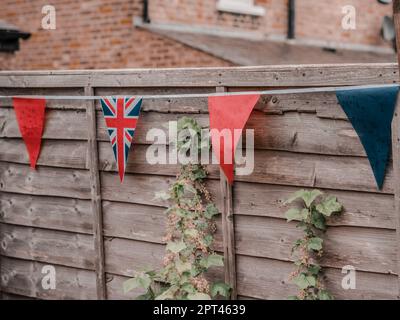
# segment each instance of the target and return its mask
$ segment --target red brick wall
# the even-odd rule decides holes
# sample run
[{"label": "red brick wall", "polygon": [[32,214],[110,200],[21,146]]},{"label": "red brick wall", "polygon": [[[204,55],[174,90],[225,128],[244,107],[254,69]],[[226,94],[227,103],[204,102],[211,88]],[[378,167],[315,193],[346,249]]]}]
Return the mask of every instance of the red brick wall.
[{"label": "red brick wall", "polygon": [[0,18],[21,28],[32,33],[32,37],[26,41],[21,41],[21,50],[12,55],[6,54],[0,55],[0,69],[89,69],[143,67],[228,66],[230,63],[172,41],[160,37],[151,33],[132,27],[132,17],[142,15],[142,2],[138,0],[87,0],[83,1],[59,0],[52,2],[56,9],[56,30],[42,30],[41,25],[42,16],[41,11],[42,6],[48,4],[48,0],[2,0]]},{"label": "red brick wall", "polygon": [[[381,40],[380,33],[383,15],[391,15],[391,5],[381,5],[375,0],[296,0],[296,34],[299,39],[341,42],[353,44],[358,44],[388,46]],[[245,30],[256,30],[268,35],[286,36],[287,30],[287,0],[255,0],[255,4],[265,7],[267,13],[262,17],[255,17],[216,12],[216,0],[150,0],[150,15],[153,22],[164,23],[172,23],[193,24]],[[353,5],[357,11],[357,30],[343,31],[341,24],[343,16],[341,8],[346,5]]]},{"label": "red brick wall", "polygon": [[[230,63],[202,52],[131,26],[133,17],[142,15],[142,0],[87,0],[83,1],[69,0],[53,0],[57,15],[57,30],[42,30],[41,25],[41,9],[43,5],[49,4],[49,0],[1,0],[0,18],[32,33],[32,37],[27,41],[21,41],[21,50],[13,55],[0,55],[0,69],[58,69],[152,67],[228,66]],[[380,27],[383,15],[391,13],[391,6],[379,5],[376,0],[296,0],[297,8],[296,33],[298,38],[370,45],[389,46],[380,39]],[[285,37],[287,29],[287,0],[255,0],[256,4],[266,7],[266,15],[262,17],[216,12],[216,0],[150,0],[150,16],[153,23],[164,23],[206,25],[210,27],[258,31],[267,35],[277,35]],[[341,7],[351,3],[358,9],[357,30],[351,31],[344,31],[341,26],[342,14]]]}]

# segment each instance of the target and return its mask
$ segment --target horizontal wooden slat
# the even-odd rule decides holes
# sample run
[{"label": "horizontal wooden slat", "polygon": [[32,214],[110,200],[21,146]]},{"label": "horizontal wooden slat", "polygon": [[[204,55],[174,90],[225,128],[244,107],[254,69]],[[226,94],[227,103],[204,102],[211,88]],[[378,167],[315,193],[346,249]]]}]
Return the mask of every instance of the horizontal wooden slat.
[{"label": "horizontal wooden slat", "polygon": [[[115,202],[103,201],[104,225],[104,232],[106,236],[137,240],[156,243],[164,243],[163,238],[165,236],[166,218],[165,209],[155,207]],[[213,248],[216,250],[222,250],[222,243],[221,222],[218,216],[216,219],[217,227],[217,231],[214,236],[215,242]]]},{"label": "horizontal wooden slat", "polygon": [[[297,287],[290,282],[289,277],[290,273],[295,269],[292,263],[274,260],[244,256],[239,255],[237,260],[238,280],[238,294],[261,299],[285,299],[290,296],[298,293]],[[344,290],[341,286],[342,279],[347,274],[342,274],[340,269],[334,269],[326,268],[325,273],[326,279],[325,283],[328,290],[333,294],[336,299],[396,299],[397,293],[396,276],[356,271],[356,290]]]},{"label": "horizontal wooden slat", "polygon": [[2,257],[2,276],[1,278],[3,290],[7,293],[33,298],[46,299],[78,299],[82,300],[91,299],[96,299],[95,278],[95,272],[56,265],[54,265],[56,273],[56,288],[51,290],[44,290],[42,284],[42,279],[46,274],[42,274],[42,268],[48,264],[35,261],[30,261],[11,258],[6,257]]},{"label": "horizontal wooden slat", "polygon": [[[62,141],[50,140],[43,140],[42,143],[39,157],[36,165],[54,166],[59,167],[85,169],[86,165],[87,143],[83,141],[74,141],[66,140]],[[3,150],[0,154],[0,161],[14,162],[16,163],[29,164],[29,156],[24,143],[22,139],[8,139],[2,138],[0,141],[0,150]]]},{"label": "horizontal wooden slat", "polygon": [[92,224],[92,216],[90,208],[90,201],[86,200],[53,197],[25,195],[9,193],[0,193],[0,222],[19,225],[43,228],[91,234],[93,229]]},{"label": "horizontal wooden slat", "polygon": [[[266,115],[260,112],[253,112],[247,125],[247,129],[253,129],[255,136],[255,149],[262,149],[279,150],[310,153],[338,155],[348,155],[365,156],[364,150],[357,135],[348,121],[331,120],[318,118],[315,114],[310,114],[291,112],[284,115]],[[85,140],[87,137],[85,113],[73,111],[48,110],[44,135],[44,139],[60,139]],[[147,133],[152,129],[161,129],[168,135],[167,126],[170,121],[177,121],[183,114],[165,114],[154,112],[142,112],[134,138],[134,144],[152,144],[146,138]],[[13,110],[11,109],[0,108],[0,137],[18,138],[20,135]],[[102,114],[98,111],[98,138],[102,141],[110,141]],[[209,126],[208,115],[192,115],[204,128]],[[62,145],[64,141],[57,142]]]},{"label": "horizontal wooden slat", "polygon": [[[43,137],[44,139],[85,140],[87,139],[87,123],[85,110],[46,110],[46,116]],[[10,108],[0,108],[0,137],[2,138],[11,137],[9,138],[21,137],[14,110]]]},{"label": "horizontal wooden slat", "polygon": [[90,199],[90,188],[88,171],[82,170],[41,167],[37,167],[36,170],[31,170],[28,165],[23,165],[0,162],[0,191],[36,195],[41,195],[67,197],[82,199]]},{"label": "horizontal wooden slat", "polygon": [[59,231],[9,225],[0,223],[0,253],[5,256],[23,259],[33,260],[48,263],[58,264],[66,266],[71,266],[86,269],[94,269],[93,259],[94,261],[93,241],[92,236]]},{"label": "horizontal wooden slat", "polygon": [[[106,271],[109,273],[126,276],[133,276],[137,271],[150,270],[158,270],[162,268],[162,260],[165,254],[165,246],[160,244],[151,243],[115,238],[110,238],[105,242],[106,262]],[[223,281],[223,268],[219,267],[211,267],[207,273],[207,277],[211,280],[215,281],[216,280]]]},{"label": "horizontal wooden slat", "polygon": [[[385,273],[395,272],[395,258],[396,252],[395,241],[395,232],[391,230],[370,229],[354,227],[332,227],[324,237],[326,244],[324,265],[341,269],[342,265],[351,264],[361,270]],[[300,237],[300,232],[295,228],[293,223],[287,224],[284,220],[259,217],[243,216],[237,215],[236,220],[236,244],[238,253],[245,255],[265,257],[287,261],[293,259],[290,253],[293,242]],[[112,237],[120,237],[131,239],[142,240],[161,244],[164,233],[164,212],[145,211],[148,207],[137,206],[115,203],[106,203],[105,208],[105,235]],[[215,249],[221,250],[222,246],[221,229],[220,223],[218,223],[218,229],[215,239]],[[120,262],[119,257],[116,261]]]},{"label": "horizontal wooden slat", "polygon": [[[234,180],[239,181],[303,187],[310,187],[371,192],[379,192],[368,159],[363,157],[353,157],[323,156],[311,154],[302,154],[289,152],[262,150],[256,150],[254,154],[254,169],[251,175],[243,176],[236,175]],[[175,176],[178,172],[178,165],[160,164],[149,165],[146,156],[147,148],[143,146],[137,146],[129,156],[126,172],[165,175]],[[116,171],[116,166],[110,146],[100,145],[100,167],[104,170],[111,170]],[[393,183],[392,166],[389,162],[382,193],[393,194]],[[209,165],[208,170],[210,178],[219,178],[218,165]],[[159,148],[159,157],[166,155],[167,149]]]},{"label": "horizontal wooden slat", "polygon": [[[355,157],[322,156],[311,154],[303,154],[288,152],[261,150],[256,150],[254,163],[255,167],[253,173],[247,176],[236,176],[236,181],[242,181],[286,185],[360,191],[373,192],[378,192],[369,161],[365,158]],[[76,144],[68,142],[64,145],[60,143],[49,143],[39,161],[48,165],[67,166],[85,168],[86,164],[86,144]],[[179,170],[179,165],[160,164],[150,165],[146,156],[148,149],[145,145],[134,145],[129,157],[126,172],[175,176]],[[105,170],[117,171],[116,162],[109,142],[100,143],[99,151],[100,155],[100,169]],[[26,153],[21,141],[18,145],[12,146],[10,150],[4,153],[0,158],[18,162],[27,162]],[[389,194],[393,193],[393,186],[392,165],[388,164],[385,183],[382,191]],[[210,177],[218,178],[218,165],[209,165],[208,169]],[[167,149],[159,148],[159,155],[167,157]],[[1,144],[8,144],[4,140]],[[60,157],[60,163],[57,162]]]},{"label": "horizontal wooden slat", "polygon": [[114,238],[106,238],[105,245],[106,259],[105,263],[106,271],[115,274],[130,276],[133,276],[135,271],[140,271],[146,269],[157,269],[162,266],[162,262],[165,252],[165,246],[160,244],[150,243],[124,239]]},{"label": "horizontal wooden slat", "polygon": [[[396,245],[395,243],[396,235],[394,230],[377,229],[350,227],[331,227],[323,237],[325,241],[323,265],[337,268],[341,268],[345,265],[352,265],[359,270],[381,273],[397,273],[396,268]],[[256,256],[288,261],[290,259],[295,259],[291,255],[291,248],[293,244],[302,234],[300,230],[295,227],[296,223],[286,223],[284,220],[258,217],[252,217],[236,216],[235,223],[237,253],[252,256]]]},{"label": "horizontal wooden slat", "polygon": [[[373,226],[393,228],[393,196],[387,195],[356,193],[350,193],[339,191],[334,192],[343,202],[346,212],[336,223],[365,226]],[[275,202],[284,199],[297,188],[276,185],[252,184],[236,182],[235,189],[235,200],[240,206],[236,212],[241,214],[260,215],[267,215],[275,217],[282,217],[285,209]],[[295,157],[288,153],[282,153],[266,152],[264,158],[268,159],[261,163],[255,162],[260,172],[266,162],[264,170],[272,171],[273,175],[266,175],[266,182],[273,183],[283,183],[285,178],[288,184],[297,184],[305,186],[309,186],[312,181],[313,167],[313,156],[303,155],[304,163],[310,163],[307,179],[308,183],[301,182],[307,166],[301,165],[302,170],[291,169],[300,167],[294,162],[302,160],[300,156]],[[345,164],[344,169],[335,169],[336,164],[332,164],[325,172],[321,170],[321,174],[328,183],[322,184],[323,188],[335,186],[343,181],[337,181],[342,177],[351,183],[357,182],[353,175],[362,183],[362,187],[374,191],[375,186],[369,164],[361,158],[338,158],[337,163]],[[38,162],[48,165],[85,167],[84,143],[79,142],[62,144],[51,141],[44,141],[44,145]],[[127,172],[133,172],[168,175],[173,176],[179,171],[179,167],[175,165],[148,165],[145,158],[147,147],[138,145],[133,147],[128,163]],[[0,156],[3,160],[28,163],[28,159],[21,139],[16,143],[6,140],[0,140],[0,145],[4,144],[11,145]],[[100,143],[101,165],[102,169],[116,171],[116,165],[109,143]],[[296,180],[290,181],[294,176],[284,176],[283,161],[294,163],[297,165],[285,169],[296,173]],[[114,199],[110,196],[110,200],[116,200],[127,201],[126,197],[122,200],[124,185],[120,186],[118,179],[108,188],[120,188],[121,197]],[[149,194],[146,204],[154,204],[153,200],[155,191],[154,185],[148,184]],[[208,167],[211,177],[218,178],[218,168],[215,164]],[[362,180],[364,170],[368,172],[371,181],[368,185],[366,179]],[[40,167],[36,175],[39,179],[42,175],[41,170],[49,171],[49,169]],[[262,174],[256,173],[249,180],[255,180]],[[275,160],[275,165],[271,167],[269,157]],[[350,167],[357,160],[363,164]],[[246,180],[246,177],[237,176],[237,180]],[[391,173],[386,176],[390,185]],[[323,158],[317,158],[325,166],[322,160],[331,160]],[[54,191],[52,184],[49,189],[50,194]],[[31,190],[35,194],[39,191],[35,188]],[[64,157],[64,160],[59,162],[58,157]],[[354,171],[347,175],[342,172]],[[132,182],[135,178],[127,176]],[[14,149],[20,150],[21,153],[15,152]],[[218,191],[215,185],[212,190]],[[31,175],[36,173],[28,170]],[[349,169],[346,162],[350,162]],[[332,173],[330,177],[325,173]],[[260,179],[256,182],[264,182]],[[10,191],[6,187],[4,191]],[[78,149],[74,152],[76,145]],[[21,169],[28,169],[22,166]],[[274,179],[274,175],[279,178]],[[166,179],[160,177],[156,179]]]},{"label": "horizontal wooden slat", "polygon": [[123,86],[140,87],[186,87],[191,86],[195,87],[238,86],[286,86],[337,85],[353,85],[377,83],[393,83],[398,81],[396,64],[350,64],[324,65],[323,69],[320,65],[300,65],[253,67],[219,68],[162,69],[103,70],[91,71],[53,71],[49,72],[43,71],[4,71],[0,73],[0,87],[34,87],[38,88],[53,87],[82,87],[90,85],[94,87],[119,87]]}]

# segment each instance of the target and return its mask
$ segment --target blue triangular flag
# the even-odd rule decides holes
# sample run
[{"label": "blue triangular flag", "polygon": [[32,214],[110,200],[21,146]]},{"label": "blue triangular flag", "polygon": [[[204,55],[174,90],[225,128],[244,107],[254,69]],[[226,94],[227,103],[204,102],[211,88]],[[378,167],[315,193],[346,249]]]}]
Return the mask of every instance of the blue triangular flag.
[{"label": "blue triangular flag", "polygon": [[396,104],[399,88],[397,85],[388,87],[340,90],[336,91],[337,99],[351,122],[353,127],[357,133],[365,150],[373,171],[378,188],[381,189],[384,181],[386,167],[391,150],[391,125]]}]

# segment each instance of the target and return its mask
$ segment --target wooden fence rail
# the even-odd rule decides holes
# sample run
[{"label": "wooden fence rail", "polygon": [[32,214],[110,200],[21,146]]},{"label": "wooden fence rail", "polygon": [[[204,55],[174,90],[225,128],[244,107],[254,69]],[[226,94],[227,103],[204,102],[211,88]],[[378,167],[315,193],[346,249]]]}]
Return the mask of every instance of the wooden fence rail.
[{"label": "wooden fence rail", "polygon": [[[122,291],[122,283],[137,270],[160,267],[164,249],[164,211],[167,203],[154,197],[154,193],[168,188],[179,169],[177,165],[149,165],[145,159],[149,142],[145,136],[151,128],[164,128],[164,124],[186,115],[193,117],[204,127],[208,126],[207,98],[168,98],[171,93],[206,93],[279,88],[388,84],[399,82],[397,64],[357,64],[350,65],[270,66],[266,67],[139,70],[0,72],[0,95],[42,94],[55,95],[130,95],[163,94],[165,99],[145,99],[128,162],[124,184],[120,185],[99,102],[78,100],[65,101],[51,100],[47,101],[46,120],[42,149],[36,171],[30,170],[24,144],[19,133],[11,101],[0,100],[0,285],[4,299],[19,297],[45,299],[124,299],[132,297],[141,290],[126,296]],[[234,188],[227,186],[217,165],[209,165],[207,184],[221,212],[214,249],[225,253],[226,267],[210,270],[209,278],[229,281],[233,288],[232,298],[283,299],[296,292],[296,287],[288,280],[293,267],[290,248],[299,233],[294,224],[285,222],[282,201],[299,188],[319,188],[338,197],[345,207],[344,214],[332,221],[326,236],[326,256],[323,261],[326,272],[326,284],[338,299],[397,299],[399,295],[399,262],[400,244],[396,234],[400,217],[395,208],[395,199],[400,199],[398,177],[400,170],[397,121],[393,122],[393,156],[382,191],[377,190],[371,169],[360,141],[339,105],[333,92],[263,96],[250,118],[246,128],[255,130],[255,169],[250,176],[237,176]],[[41,288],[42,267],[50,264],[56,267],[57,285],[55,291]],[[355,290],[344,290],[341,285],[345,265],[353,265],[357,271],[357,286]]]}]

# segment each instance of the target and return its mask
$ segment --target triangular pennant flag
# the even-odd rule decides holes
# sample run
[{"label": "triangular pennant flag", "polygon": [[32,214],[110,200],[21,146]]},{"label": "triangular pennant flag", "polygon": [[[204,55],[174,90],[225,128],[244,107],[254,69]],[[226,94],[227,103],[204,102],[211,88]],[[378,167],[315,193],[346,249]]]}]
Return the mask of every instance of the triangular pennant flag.
[{"label": "triangular pennant flag", "polygon": [[44,126],[46,99],[13,98],[13,104],[21,135],[25,143],[29,156],[31,169],[34,169],[40,152],[42,135]]},{"label": "triangular pennant flag", "polygon": [[[211,139],[214,151],[214,152],[229,183],[232,184],[234,179],[234,153],[241,135],[235,134],[235,129],[242,131],[255,105],[259,99],[260,95],[227,95],[225,96],[213,96],[209,97],[208,102],[210,121]],[[229,130],[231,139],[231,141],[225,141],[223,131]],[[225,155],[229,155],[229,159],[225,159]]]},{"label": "triangular pennant flag", "polygon": [[132,97],[103,97],[101,100],[101,104],[112,147],[116,161],[121,183],[123,182],[128,155],[130,148],[133,139],[139,116],[142,102],[142,98]]},{"label": "triangular pennant flag", "polygon": [[359,137],[368,157],[378,188],[381,189],[383,185],[385,174],[387,164],[391,150],[391,126],[399,88],[397,85],[392,87],[342,90],[336,92],[337,97],[339,102],[352,124]]}]

